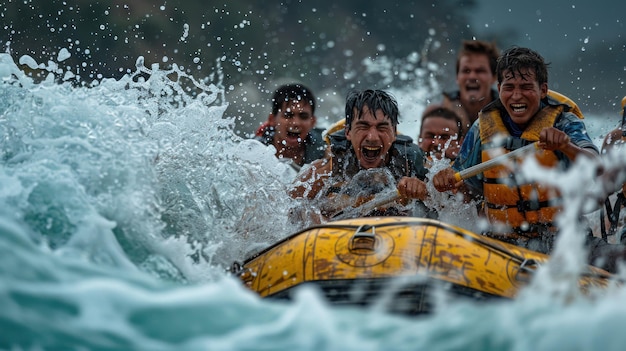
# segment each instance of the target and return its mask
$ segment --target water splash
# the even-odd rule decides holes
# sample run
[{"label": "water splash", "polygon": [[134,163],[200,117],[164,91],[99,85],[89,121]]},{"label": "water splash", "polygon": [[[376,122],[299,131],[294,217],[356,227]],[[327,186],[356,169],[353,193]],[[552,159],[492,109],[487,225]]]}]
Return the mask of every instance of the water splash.
[{"label": "water splash", "polygon": [[[377,310],[330,307],[315,288],[301,288],[292,303],[261,300],[224,273],[223,266],[289,233],[284,221],[290,202],[283,190],[293,176],[287,167],[276,160],[273,149],[241,139],[232,132],[233,119],[223,117],[226,106],[219,71],[214,80],[196,80],[175,67],[166,71],[155,65],[148,68],[140,57],[135,71],[119,80],[103,79],[87,86],[75,80],[62,80],[66,73],[33,64],[47,73],[39,80],[23,74],[9,55],[0,55],[0,235],[0,324],[2,348],[29,348],[70,349],[79,345],[89,349],[221,349],[244,350],[264,348],[277,350],[358,349],[525,349],[550,350],[560,347],[574,350],[588,347],[621,350],[624,289],[617,286],[591,298],[571,293],[570,287],[582,263],[580,242],[574,229],[558,243],[556,255],[567,255],[540,269],[532,286],[515,301],[482,305],[444,301],[433,316],[411,319],[386,314]],[[573,190],[595,182],[582,164],[570,174],[549,176],[571,184],[572,202],[580,209],[587,195]],[[626,166],[622,155],[605,164],[606,168]],[[532,175],[540,172],[531,166]]]},{"label": "water splash", "polygon": [[[75,87],[70,82],[56,83],[53,75],[38,84],[17,69],[9,55],[3,54],[1,60],[4,74],[1,135],[5,175],[22,189],[3,199],[10,205],[22,209],[14,213],[14,218],[25,222],[51,250],[66,255],[77,252],[95,262],[121,266],[135,266],[158,276],[176,280],[204,279],[212,275],[205,273],[232,261],[255,246],[284,235],[274,221],[271,227],[258,224],[256,216],[283,218],[280,207],[270,211],[267,203],[281,203],[280,195],[287,178],[270,163],[278,164],[271,150],[261,145],[246,146],[232,133],[233,121],[222,117],[226,106],[221,80],[210,84],[199,82],[176,67],[163,71],[156,65],[146,69],[142,58],[137,58],[137,71],[119,80],[103,79],[85,87]],[[253,191],[240,187],[249,180]],[[190,268],[202,263],[203,269]]]}]

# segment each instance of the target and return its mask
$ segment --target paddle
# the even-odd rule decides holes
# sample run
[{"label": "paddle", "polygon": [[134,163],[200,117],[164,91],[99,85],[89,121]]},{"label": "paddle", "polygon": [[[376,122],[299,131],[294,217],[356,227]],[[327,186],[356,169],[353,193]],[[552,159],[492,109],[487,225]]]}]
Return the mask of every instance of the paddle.
[{"label": "paddle", "polygon": [[[505,154],[499,156],[456,173],[454,178],[458,181],[471,177],[500,165],[519,156],[524,153],[538,148],[537,143],[535,142]],[[401,197],[396,189],[383,194],[380,194],[370,201],[366,202],[359,206],[342,211],[332,217],[335,220],[359,217],[370,212],[379,207],[385,206],[397,200]]]},{"label": "paddle", "polygon": [[491,169],[517,157],[524,153],[538,148],[537,142],[535,142],[505,154],[501,155],[489,160],[468,168],[456,173],[454,175],[457,182],[474,176],[483,172]]},{"label": "paddle", "polygon": [[366,202],[359,206],[345,210],[340,212],[331,219],[335,220],[343,219],[360,217],[376,209],[376,208],[384,206],[393,202],[400,198],[398,191],[397,190],[390,191],[386,193],[380,194],[375,197],[370,201]]}]

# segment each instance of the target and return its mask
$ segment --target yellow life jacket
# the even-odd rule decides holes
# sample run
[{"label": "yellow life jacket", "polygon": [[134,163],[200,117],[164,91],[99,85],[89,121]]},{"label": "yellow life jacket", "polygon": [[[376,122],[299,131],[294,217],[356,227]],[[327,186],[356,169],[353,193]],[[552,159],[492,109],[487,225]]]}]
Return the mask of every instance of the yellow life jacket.
[{"label": "yellow life jacket", "polygon": [[[483,187],[485,202],[484,207],[485,213],[490,222],[509,225],[513,232],[528,237],[537,236],[537,228],[551,227],[555,216],[562,209],[556,203],[560,196],[556,189],[536,182],[520,184],[516,180],[514,170],[504,166],[500,166],[484,172]],[[498,155],[509,152],[532,142],[538,141],[540,133],[543,128],[554,126],[556,119],[567,107],[561,104],[549,105],[544,108],[532,119],[520,138],[511,137],[501,117],[499,109],[493,108],[481,112],[480,119],[480,136],[483,147],[482,152],[482,161],[485,162]],[[557,165],[558,161],[557,155],[552,151],[538,150],[534,155],[541,166],[548,167],[553,167]],[[508,147],[498,143],[498,138],[502,138],[508,141]]]},{"label": "yellow life jacket", "polygon": [[345,129],[345,119],[340,119],[327,128],[322,134],[323,138],[329,146],[331,143],[331,138],[330,136],[334,133]]},{"label": "yellow life jacket", "polygon": [[561,104],[565,105],[567,111],[573,113],[579,117],[580,119],[584,119],[584,116],[576,103],[572,100],[566,96],[562,94],[552,90],[548,90],[548,101],[552,104]]}]

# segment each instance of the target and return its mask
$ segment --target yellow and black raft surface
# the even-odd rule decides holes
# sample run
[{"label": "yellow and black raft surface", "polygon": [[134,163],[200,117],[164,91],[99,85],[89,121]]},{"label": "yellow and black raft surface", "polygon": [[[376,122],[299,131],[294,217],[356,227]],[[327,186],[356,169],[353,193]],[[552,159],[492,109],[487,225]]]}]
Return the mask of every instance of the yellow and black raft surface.
[{"label": "yellow and black raft surface", "polygon": [[[235,263],[231,270],[251,289],[263,297],[289,299],[295,288],[303,284],[315,284],[331,303],[343,305],[370,305],[385,297],[392,302],[386,308],[391,312],[410,314],[429,313],[432,308],[433,289],[443,289],[455,297],[468,298],[479,301],[514,298],[522,287],[526,285],[539,265],[547,261],[548,256],[467,231],[461,228],[431,219],[407,217],[368,217],[364,218],[337,221],[303,230],[290,236],[248,259],[243,264]],[[611,275],[603,270],[589,266],[589,271],[579,279],[582,290],[595,286],[606,286]]]}]

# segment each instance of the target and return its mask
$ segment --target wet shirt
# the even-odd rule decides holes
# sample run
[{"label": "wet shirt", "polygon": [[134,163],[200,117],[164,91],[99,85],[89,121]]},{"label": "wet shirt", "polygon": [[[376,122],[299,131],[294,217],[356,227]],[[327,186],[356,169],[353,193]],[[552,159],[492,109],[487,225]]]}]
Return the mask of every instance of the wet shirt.
[{"label": "wet shirt", "polygon": [[[308,134],[304,143],[305,145],[304,163],[308,164],[316,160],[324,157],[327,145],[322,136],[322,129],[317,128],[313,128]],[[262,135],[255,136],[254,139],[259,141],[266,145],[272,145],[273,143],[275,132],[273,127],[267,127],[262,131]]]}]

